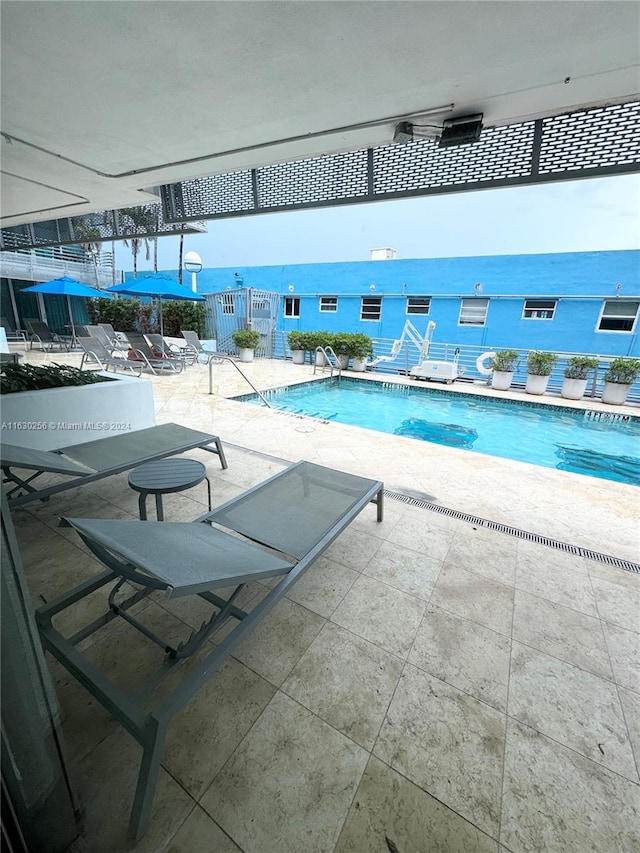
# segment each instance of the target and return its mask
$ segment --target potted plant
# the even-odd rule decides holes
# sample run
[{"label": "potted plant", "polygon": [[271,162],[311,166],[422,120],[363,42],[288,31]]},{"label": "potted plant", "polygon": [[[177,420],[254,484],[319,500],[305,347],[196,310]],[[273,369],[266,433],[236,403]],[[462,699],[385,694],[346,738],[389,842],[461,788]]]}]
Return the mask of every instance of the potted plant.
[{"label": "potted plant", "polygon": [[527,362],[528,374],[525,389],[526,393],[537,395],[541,395],[545,393],[550,375],[554,366],[558,359],[557,355],[550,352],[540,351],[530,351],[528,355]]},{"label": "potted plant", "polygon": [[260,336],[257,331],[249,329],[242,329],[232,332],[232,339],[239,351],[239,360],[242,362],[252,362],[254,359],[254,350],[258,347]]},{"label": "potted plant", "polygon": [[294,364],[304,364],[305,360],[306,350],[308,349],[307,334],[299,331],[290,331],[287,336],[288,340],[288,343],[292,353],[292,360]]},{"label": "potted plant", "polygon": [[349,348],[349,340],[350,336],[346,333],[337,333],[332,335],[330,344],[336,356],[341,369],[346,369],[348,366],[350,357]]},{"label": "potted plant", "polygon": [[331,335],[326,331],[320,331],[308,333],[308,347],[312,353],[312,357],[315,361],[316,366],[321,367],[325,366],[326,360],[324,353],[320,353],[316,351],[319,346],[323,348],[331,344],[330,343]]},{"label": "potted plant", "polygon": [[367,357],[373,357],[373,343],[370,337],[361,333],[354,333],[347,336],[348,338],[347,351],[352,360],[352,368],[354,371],[361,372],[365,370]]},{"label": "potted plant", "polygon": [[640,373],[640,359],[619,357],[612,360],[604,376],[604,387],[602,395],[602,402],[617,405],[623,404],[626,400],[630,389]]},{"label": "potted plant", "polygon": [[493,371],[491,383],[491,387],[497,390],[509,390],[520,354],[514,350],[501,350],[496,353],[489,363]]},{"label": "potted plant", "polygon": [[585,392],[587,383],[589,377],[589,373],[597,367],[599,362],[597,358],[585,356],[575,356],[568,359],[567,365],[564,370],[564,378],[561,393],[563,398],[575,400],[581,399]]}]

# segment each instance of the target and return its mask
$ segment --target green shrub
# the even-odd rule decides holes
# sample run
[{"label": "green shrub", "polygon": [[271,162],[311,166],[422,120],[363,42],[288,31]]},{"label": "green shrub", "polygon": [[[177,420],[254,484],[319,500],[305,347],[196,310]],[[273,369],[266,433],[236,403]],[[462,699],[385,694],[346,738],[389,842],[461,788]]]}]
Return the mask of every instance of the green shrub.
[{"label": "green shrub", "polygon": [[85,371],[68,365],[54,364],[46,366],[35,365],[26,363],[22,364],[7,363],[2,365],[0,373],[0,393],[5,394],[44,389],[62,387],[82,386],[112,380],[108,378],[89,371]]},{"label": "green shrub", "polygon": [[347,347],[347,353],[350,357],[358,359],[364,359],[368,357],[373,357],[373,343],[370,337],[361,333],[353,333],[346,336],[348,340]]},{"label": "green shrub", "polygon": [[502,350],[495,353],[495,356],[489,361],[489,365],[494,371],[501,372],[514,372],[519,358],[519,353],[514,350]]},{"label": "green shrub", "polygon": [[567,364],[564,370],[564,377],[571,379],[583,380],[588,378],[589,372],[597,368],[599,361],[597,358],[584,356],[575,356],[568,359]]},{"label": "green shrub", "polygon": [[232,338],[235,345],[240,349],[257,349],[261,337],[257,331],[248,329],[243,329],[241,330],[237,330],[232,333]]},{"label": "green shrub", "polygon": [[554,366],[558,359],[558,356],[552,353],[543,351],[530,351],[527,360],[527,368],[530,375],[549,376]]},{"label": "green shrub", "polygon": [[640,359],[619,357],[612,360],[604,376],[604,381],[619,384],[633,384],[640,373]]},{"label": "green shrub", "polygon": [[296,331],[290,331],[287,336],[289,346],[292,351],[299,350],[304,350],[308,349],[307,344],[307,333]]},{"label": "green shrub", "polygon": [[176,337],[180,337],[182,329],[192,330],[196,332],[200,338],[205,337],[206,327],[206,310],[205,303],[194,301],[186,301],[170,300],[163,302],[163,325],[165,335]]}]

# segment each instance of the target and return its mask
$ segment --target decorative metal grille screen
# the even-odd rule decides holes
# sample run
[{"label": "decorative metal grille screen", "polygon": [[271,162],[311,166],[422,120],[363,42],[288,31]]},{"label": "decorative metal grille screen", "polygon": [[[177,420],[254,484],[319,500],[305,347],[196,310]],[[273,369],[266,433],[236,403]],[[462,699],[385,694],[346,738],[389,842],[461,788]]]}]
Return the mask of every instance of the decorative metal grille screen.
[{"label": "decorative metal grille screen", "polygon": [[185,233],[196,233],[207,232],[206,224],[192,221],[189,225],[166,220],[163,214],[162,205],[158,203],[118,210],[108,210],[79,216],[4,228],[0,229],[0,250],[10,250],[89,243],[115,240],[161,236]]},{"label": "decorative metal grille screen", "polygon": [[484,130],[479,141],[474,144],[440,148],[436,140],[423,139],[408,143],[311,158],[241,172],[219,175],[162,187],[161,192],[167,221],[184,221],[256,214],[270,211],[374,201],[393,198],[618,174],[640,170],[640,101],[586,109],[557,116]]}]

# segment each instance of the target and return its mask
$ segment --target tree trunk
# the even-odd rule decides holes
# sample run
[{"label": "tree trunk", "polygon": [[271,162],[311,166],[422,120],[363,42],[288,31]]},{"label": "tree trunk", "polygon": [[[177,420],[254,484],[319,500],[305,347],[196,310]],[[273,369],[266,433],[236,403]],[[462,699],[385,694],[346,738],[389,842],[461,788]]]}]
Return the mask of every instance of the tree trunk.
[{"label": "tree trunk", "polygon": [[154,237],[153,267],[154,271],[156,274],[158,271],[158,237]]},{"label": "tree trunk", "polygon": [[179,251],[179,267],[178,265],[179,283],[182,284],[183,282],[183,253],[184,235],[182,232],[180,236]]}]

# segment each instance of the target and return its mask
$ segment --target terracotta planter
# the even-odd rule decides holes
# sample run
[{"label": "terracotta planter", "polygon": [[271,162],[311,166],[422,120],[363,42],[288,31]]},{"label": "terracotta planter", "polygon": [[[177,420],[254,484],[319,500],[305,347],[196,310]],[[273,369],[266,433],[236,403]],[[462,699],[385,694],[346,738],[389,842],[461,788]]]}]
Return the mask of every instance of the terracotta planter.
[{"label": "terracotta planter", "polygon": [[546,391],[549,379],[549,375],[544,375],[528,374],[525,389],[526,393],[534,395],[543,395]]},{"label": "terracotta planter", "polygon": [[626,401],[631,385],[619,383],[605,382],[601,402],[614,405],[621,405]]},{"label": "terracotta planter", "polygon": [[588,379],[573,379],[565,377],[561,391],[561,396],[564,398],[574,400],[578,400],[583,397],[586,390]]},{"label": "terracotta planter", "polygon": [[491,387],[497,390],[507,390],[510,388],[514,373],[514,371],[507,372],[499,371],[494,371],[491,380]]}]

